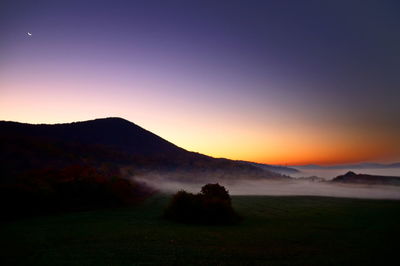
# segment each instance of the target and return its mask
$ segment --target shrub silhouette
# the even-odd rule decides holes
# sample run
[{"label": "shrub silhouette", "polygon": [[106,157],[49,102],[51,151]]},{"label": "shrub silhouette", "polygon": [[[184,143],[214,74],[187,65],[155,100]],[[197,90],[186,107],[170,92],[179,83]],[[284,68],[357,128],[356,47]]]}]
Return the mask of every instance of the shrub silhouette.
[{"label": "shrub silhouette", "polygon": [[232,224],[238,222],[240,218],[233,209],[231,205],[231,199],[227,190],[222,186],[218,184],[208,184],[202,187],[201,192],[197,194],[193,194],[182,190],[176,193],[172,198],[170,203],[165,212],[164,216],[168,219],[179,222],[187,223],[206,224]]}]

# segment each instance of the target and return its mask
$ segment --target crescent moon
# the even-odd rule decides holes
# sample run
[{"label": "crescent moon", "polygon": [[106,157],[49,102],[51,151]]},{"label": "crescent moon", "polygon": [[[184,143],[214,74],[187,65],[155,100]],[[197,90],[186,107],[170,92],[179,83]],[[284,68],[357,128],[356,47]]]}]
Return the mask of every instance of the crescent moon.
[{"label": "crescent moon", "polygon": [[33,35],[29,32],[27,32],[28,36],[32,36]]}]

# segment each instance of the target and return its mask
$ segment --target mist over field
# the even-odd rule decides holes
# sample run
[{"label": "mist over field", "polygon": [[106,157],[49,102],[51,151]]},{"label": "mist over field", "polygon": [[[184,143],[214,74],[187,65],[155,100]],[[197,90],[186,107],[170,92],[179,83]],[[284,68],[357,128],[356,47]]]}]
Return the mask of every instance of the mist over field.
[{"label": "mist over field", "polygon": [[326,180],[330,180],[349,171],[355,172],[356,173],[360,173],[372,175],[389,176],[400,176],[400,168],[373,168],[369,169],[357,168],[351,167],[353,168],[339,169],[309,169],[301,167],[295,167],[300,171],[296,173],[291,173],[290,176],[296,178],[303,177],[316,176],[322,178]]},{"label": "mist over field", "polygon": [[379,199],[400,199],[400,186],[373,185],[353,184],[340,184],[322,181],[323,182],[316,182],[304,180],[298,180],[294,179],[288,180],[249,180],[239,179],[234,181],[228,180],[214,180],[211,178],[205,181],[189,181],[185,182],[166,178],[161,175],[147,175],[145,176],[135,177],[134,180],[144,183],[165,193],[174,193],[180,190],[184,190],[195,193],[199,192],[202,186],[208,182],[215,183],[217,182],[226,187],[231,195],[259,195],[282,196],[305,196],[303,195],[354,198]]}]

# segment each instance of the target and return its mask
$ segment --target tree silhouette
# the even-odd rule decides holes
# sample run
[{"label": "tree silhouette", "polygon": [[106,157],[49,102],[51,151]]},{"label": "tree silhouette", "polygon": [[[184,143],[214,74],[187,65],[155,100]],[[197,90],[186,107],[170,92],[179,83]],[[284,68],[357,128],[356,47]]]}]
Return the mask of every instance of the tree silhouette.
[{"label": "tree silhouette", "polygon": [[207,224],[232,224],[238,222],[240,218],[233,209],[231,203],[231,199],[227,190],[222,186],[218,184],[209,184],[202,186],[201,193],[195,194],[189,193],[183,190],[178,192],[172,197],[171,201],[164,214],[166,218],[174,221],[186,223]]}]

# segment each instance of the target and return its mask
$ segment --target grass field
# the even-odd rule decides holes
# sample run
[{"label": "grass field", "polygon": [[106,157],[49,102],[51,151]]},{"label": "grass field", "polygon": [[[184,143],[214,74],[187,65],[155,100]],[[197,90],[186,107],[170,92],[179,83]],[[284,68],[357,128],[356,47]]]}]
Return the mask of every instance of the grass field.
[{"label": "grass field", "polygon": [[400,227],[400,201],[364,200],[315,197],[296,197],[238,196],[232,198],[234,207],[245,219],[241,224],[232,226],[200,226],[176,224],[159,218],[168,201],[168,196],[154,196],[138,207],[120,209],[84,212],[31,218],[0,224],[0,265],[241,265],[396,265],[399,257]]}]

